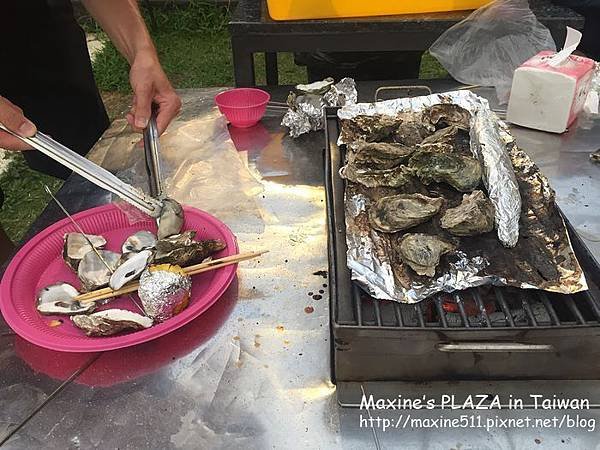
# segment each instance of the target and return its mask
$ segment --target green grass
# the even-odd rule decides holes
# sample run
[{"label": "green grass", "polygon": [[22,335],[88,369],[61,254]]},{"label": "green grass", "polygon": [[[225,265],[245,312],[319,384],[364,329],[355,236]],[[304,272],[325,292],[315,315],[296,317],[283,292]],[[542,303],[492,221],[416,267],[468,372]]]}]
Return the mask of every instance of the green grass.
[{"label": "green grass", "polygon": [[[193,0],[185,7],[172,4],[164,8],[155,8],[157,30],[151,30],[163,67],[176,89],[213,86],[230,86],[234,84],[232,58],[227,26],[230,11],[211,2]],[[5,203],[0,212],[0,222],[12,240],[18,241],[50,200],[43,189],[44,183],[55,191],[62,185],[61,181],[30,170],[21,154],[9,154],[11,161],[8,171],[0,177],[0,184],[5,194]],[[93,66],[99,90],[125,93],[129,93],[128,65],[93,20],[84,17],[81,23],[86,31],[96,33],[107,43],[97,56]],[[279,54],[279,76],[281,84],[294,84],[307,82],[306,68],[296,66],[290,53]],[[446,72],[429,54],[425,54],[421,67],[421,78],[437,78],[447,76]],[[265,84],[264,55],[259,53],[255,58],[257,84]],[[147,23],[150,23],[148,13],[143,10]],[[114,112],[109,111],[112,117]]]},{"label": "green grass", "polygon": [[18,242],[23,236],[31,224],[39,215],[51,199],[43,188],[45,184],[55,193],[62,185],[62,181],[29,169],[21,152],[6,154],[10,161],[8,169],[0,178],[0,188],[4,191],[5,201],[0,211],[0,221],[10,239],[14,242]]}]

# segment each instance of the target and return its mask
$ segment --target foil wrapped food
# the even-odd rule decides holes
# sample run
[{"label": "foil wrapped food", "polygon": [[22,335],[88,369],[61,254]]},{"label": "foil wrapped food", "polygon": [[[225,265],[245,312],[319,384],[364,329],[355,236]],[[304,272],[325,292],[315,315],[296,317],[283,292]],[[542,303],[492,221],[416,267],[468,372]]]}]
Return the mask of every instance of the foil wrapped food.
[{"label": "foil wrapped food", "polygon": [[162,322],[177,314],[187,307],[191,293],[191,279],[179,266],[175,266],[168,264],[159,264],[161,265],[150,266],[147,270],[143,272],[140,278],[138,293],[144,310],[148,316],[157,322]]},{"label": "foil wrapped food", "polygon": [[[417,302],[439,292],[449,292],[487,284],[541,289],[561,293],[572,293],[587,289],[585,278],[573,251],[564,222],[554,203],[554,193],[547,180],[524,152],[518,148],[506,125],[492,112],[486,100],[468,91],[457,91],[441,94],[346,106],[338,111],[339,119],[348,121],[360,116],[396,116],[400,113],[418,112],[437,104],[449,103],[458,105],[471,113],[469,147],[473,156],[479,160],[483,168],[483,183],[495,209],[496,245],[485,240],[470,239],[471,244],[445,255],[443,265],[434,277],[406,276],[407,270],[399,277],[390,237],[364,226],[364,218],[369,207],[370,198],[347,186],[345,197],[347,246],[347,262],[354,280],[375,298],[410,303]],[[345,132],[343,126],[337,144],[352,146],[356,145],[355,137]],[[519,241],[520,232],[527,238]]]},{"label": "foil wrapped food", "polygon": [[357,103],[357,92],[354,80],[350,78],[344,78],[334,85],[333,80],[329,79],[307,85],[296,85],[296,92],[291,92],[287,100],[289,108],[282,120],[281,124],[289,129],[289,135],[294,138],[311,131],[322,130],[324,127],[323,108],[333,106],[343,106]]}]

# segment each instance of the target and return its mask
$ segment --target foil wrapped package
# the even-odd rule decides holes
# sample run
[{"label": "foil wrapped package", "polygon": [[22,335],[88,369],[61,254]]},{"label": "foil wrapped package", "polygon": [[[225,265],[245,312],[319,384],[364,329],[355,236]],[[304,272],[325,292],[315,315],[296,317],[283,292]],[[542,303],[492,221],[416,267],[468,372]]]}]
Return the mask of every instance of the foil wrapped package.
[{"label": "foil wrapped package", "polygon": [[282,120],[282,125],[288,127],[290,136],[294,138],[311,131],[322,130],[324,126],[323,115],[323,108],[330,106],[343,106],[357,103],[357,92],[354,80],[350,78],[344,78],[336,84],[333,83],[333,79],[328,78],[322,81],[305,85],[297,85],[295,92],[291,92],[287,100],[289,108]]},{"label": "foil wrapped package", "polygon": [[483,184],[494,207],[496,236],[492,233],[461,240],[456,250],[445,255],[434,277],[419,276],[404,267],[399,261],[395,247],[398,241],[391,235],[379,232],[364,224],[372,200],[352,183],[347,183],[345,195],[346,230],[348,251],[347,260],[353,279],[375,298],[406,303],[417,302],[439,292],[450,292],[487,284],[541,289],[561,293],[572,293],[587,289],[586,280],[572,248],[564,221],[554,202],[554,193],[547,180],[525,153],[518,148],[506,125],[492,112],[486,100],[468,91],[457,91],[448,93],[345,106],[337,112],[342,124],[338,145],[357,146],[356,136],[347,131],[352,127],[344,127],[344,121],[351,121],[360,116],[387,116],[396,117],[405,113],[418,113],[434,105],[446,103],[458,105],[470,113],[469,149],[483,168]]}]

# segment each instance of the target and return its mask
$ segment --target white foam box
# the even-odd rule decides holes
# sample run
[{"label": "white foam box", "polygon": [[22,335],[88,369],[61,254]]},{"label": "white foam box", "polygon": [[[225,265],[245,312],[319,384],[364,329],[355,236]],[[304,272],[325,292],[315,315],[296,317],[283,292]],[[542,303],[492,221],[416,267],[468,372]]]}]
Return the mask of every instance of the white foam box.
[{"label": "white foam box", "polygon": [[585,101],[590,89],[592,76],[594,72],[595,62],[588,58],[571,55],[559,66],[552,66],[547,62],[555,53],[551,51],[543,51],[530,59],[517,68],[514,74],[507,112],[507,121],[524,127],[556,133],[563,133],[571,125],[583,108]]}]

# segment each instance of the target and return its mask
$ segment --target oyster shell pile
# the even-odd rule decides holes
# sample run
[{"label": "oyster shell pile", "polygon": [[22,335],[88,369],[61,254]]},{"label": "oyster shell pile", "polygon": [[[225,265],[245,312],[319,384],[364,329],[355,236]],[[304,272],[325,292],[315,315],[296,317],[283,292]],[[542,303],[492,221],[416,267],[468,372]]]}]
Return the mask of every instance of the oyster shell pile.
[{"label": "oyster shell pile", "polygon": [[[78,277],[81,285],[80,290],[67,283],[58,283],[42,288],[36,296],[36,308],[41,315],[70,315],[74,325],[80,328],[89,336],[106,336],[125,331],[133,331],[149,327],[155,322],[163,321],[187,307],[191,292],[191,279],[179,265],[186,266],[200,262],[226,247],[225,243],[220,240],[194,240],[196,232],[192,230],[181,232],[184,222],[183,208],[177,202],[167,199],[158,224],[158,237],[149,231],[139,231],[119,243],[122,254],[106,249],[107,241],[101,236],[67,233],[64,238],[63,259]],[[107,309],[95,312],[101,303],[79,298],[80,293],[93,291],[109,286],[114,291],[119,289],[139,278],[140,282],[139,294],[146,315],[120,309]],[[103,304],[111,300],[102,300]]]},{"label": "oyster shell pile", "polygon": [[[494,209],[484,192],[479,189],[483,173],[481,163],[472,154],[470,148],[470,112],[455,104],[439,104],[417,113],[403,112],[394,116],[376,115],[359,115],[350,120],[342,120],[341,133],[346,142],[352,142],[347,149],[345,165],[339,174],[348,181],[346,192],[347,198],[357,195],[367,197],[366,218],[356,218],[358,227],[367,226],[389,239],[389,246],[399,255],[400,273],[430,277],[434,276],[441,257],[457,249],[456,236],[469,236],[488,232],[494,225]],[[460,193],[465,193],[464,201],[460,202]],[[413,229],[416,233],[402,234]]]}]

